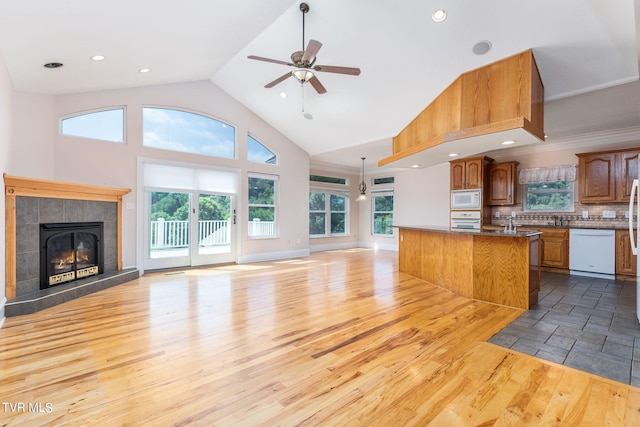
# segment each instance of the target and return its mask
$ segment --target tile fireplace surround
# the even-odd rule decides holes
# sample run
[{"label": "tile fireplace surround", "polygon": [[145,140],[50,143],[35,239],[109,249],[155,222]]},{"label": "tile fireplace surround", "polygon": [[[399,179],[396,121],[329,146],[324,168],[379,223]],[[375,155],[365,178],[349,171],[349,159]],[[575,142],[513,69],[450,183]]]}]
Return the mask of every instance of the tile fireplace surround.
[{"label": "tile fireplace surround", "polygon": [[[131,191],[127,189],[102,187],[17,177],[4,175],[5,190],[6,260],[5,292],[7,300],[4,313],[7,317],[31,313],[137,278],[139,274],[137,269],[122,270],[122,196]],[[78,221],[99,221],[104,223],[104,250],[105,258],[104,273],[94,276],[41,290],[39,284],[39,224],[46,222],[76,222]]]}]

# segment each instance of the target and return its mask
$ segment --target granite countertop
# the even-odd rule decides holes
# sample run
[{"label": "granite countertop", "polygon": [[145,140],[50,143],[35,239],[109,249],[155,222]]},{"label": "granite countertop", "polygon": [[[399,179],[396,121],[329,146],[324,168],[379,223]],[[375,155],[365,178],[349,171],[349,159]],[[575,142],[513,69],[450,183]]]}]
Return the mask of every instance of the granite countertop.
[{"label": "granite countertop", "polygon": [[[565,229],[613,229],[628,230],[628,223],[617,223],[605,224],[589,223],[589,221],[571,222],[569,224],[559,225],[534,224],[522,223],[515,221],[514,223],[519,229],[520,227],[527,228],[542,228]],[[492,227],[500,227],[504,228],[505,224],[491,224]],[[635,223],[633,228],[636,229]]]},{"label": "granite countertop", "polygon": [[469,234],[494,237],[498,236],[503,237],[527,237],[542,234],[542,232],[529,230],[525,230],[513,232],[505,232],[501,230],[460,229],[452,228],[445,226],[419,225],[394,225],[395,228],[400,228],[424,231],[430,231],[455,234]]}]

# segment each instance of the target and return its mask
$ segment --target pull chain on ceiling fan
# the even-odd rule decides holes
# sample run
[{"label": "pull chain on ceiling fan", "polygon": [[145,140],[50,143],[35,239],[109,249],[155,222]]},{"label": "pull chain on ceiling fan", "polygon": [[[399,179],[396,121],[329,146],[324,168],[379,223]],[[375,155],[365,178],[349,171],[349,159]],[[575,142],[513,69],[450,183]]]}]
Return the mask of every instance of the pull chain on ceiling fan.
[{"label": "pull chain on ceiling fan", "polygon": [[309,11],[309,7],[307,3],[300,3],[300,9],[302,16],[302,50],[294,52],[291,56],[291,62],[282,61],[253,55],[248,56],[248,59],[256,60],[290,66],[296,69],[279,77],[273,81],[265,85],[265,88],[271,88],[282,82],[293,75],[301,84],[309,82],[319,95],[327,92],[326,88],[322,85],[314,72],[325,72],[350,75],[360,75],[360,69],[352,67],[333,66],[323,65],[315,65],[316,60],[316,56],[323,44],[316,40],[310,39],[305,50],[305,14]]}]

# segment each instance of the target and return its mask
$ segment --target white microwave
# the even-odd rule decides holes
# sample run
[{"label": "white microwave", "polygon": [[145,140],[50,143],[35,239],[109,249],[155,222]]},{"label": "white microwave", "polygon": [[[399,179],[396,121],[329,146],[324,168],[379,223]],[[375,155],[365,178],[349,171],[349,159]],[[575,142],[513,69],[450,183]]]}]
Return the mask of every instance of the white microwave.
[{"label": "white microwave", "polygon": [[482,203],[482,191],[479,189],[473,189],[469,190],[455,190],[451,191],[451,210],[477,210],[481,209]]}]

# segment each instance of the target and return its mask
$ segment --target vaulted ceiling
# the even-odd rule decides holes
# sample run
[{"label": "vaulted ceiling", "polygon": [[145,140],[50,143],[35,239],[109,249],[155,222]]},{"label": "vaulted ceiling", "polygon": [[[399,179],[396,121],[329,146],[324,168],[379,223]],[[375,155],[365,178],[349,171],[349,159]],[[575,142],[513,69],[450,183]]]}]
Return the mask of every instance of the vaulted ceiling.
[{"label": "vaulted ceiling", "polygon": [[[460,74],[532,48],[542,77],[547,104],[546,131],[550,138],[640,124],[640,102],[628,94],[638,94],[639,0],[536,0],[405,0],[394,2],[383,0],[307,0],[310,10],[305,16],[305,40],[303,45],[300,1],[282,0],[259,1],[187,0],[177,2],[110,0],[106,2],[32,0],[0,2],[0,48],[16,91],[50,94],[63,94],[209,79],[308,152],[317,161],[358,168],[361,156],[367,156],[372,164],[391,153],[390,140]],[[290,77],[269,90],[263,86],[292,69],[284,65],[247,59],[250,54],[287,62],[311,38],[323,44],[317,55],[317,64],[358,67],[363,71],[357,76],[320,72],[316,74],[328,92],[320,95],[308,84],[302,85]],[[603,99],[611,107],[586,121],[584,97],[589,92],[593,108]],[[440,8],[447,10],[447,19],[439,24],[431,20],[433,11]],[[479,42],[489,42],[492,48],[483,55],[474,54],[473,47]],[[46,69],[42,65],[49,62],[65,63],[60,69]],[[106,57],[105,61],[95,62],[89,58],[97,53]],[[141,68],[150,68],[150,73],[138,73]]]}]

